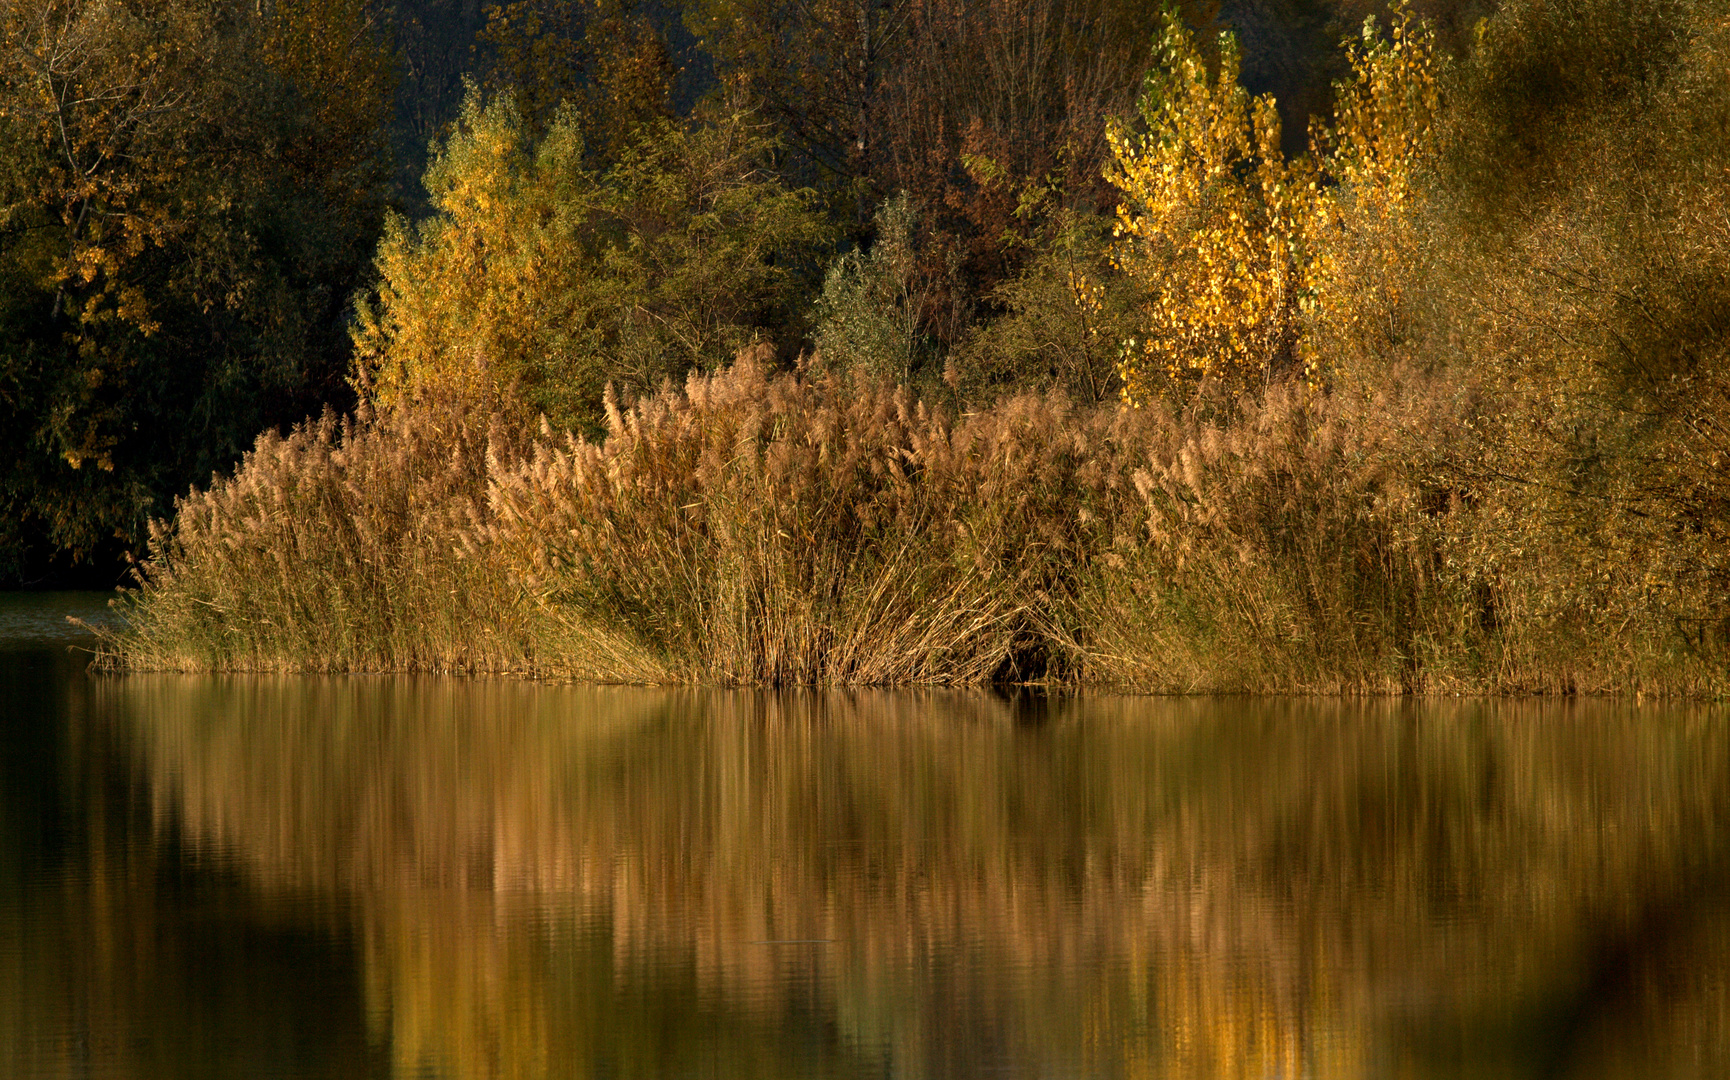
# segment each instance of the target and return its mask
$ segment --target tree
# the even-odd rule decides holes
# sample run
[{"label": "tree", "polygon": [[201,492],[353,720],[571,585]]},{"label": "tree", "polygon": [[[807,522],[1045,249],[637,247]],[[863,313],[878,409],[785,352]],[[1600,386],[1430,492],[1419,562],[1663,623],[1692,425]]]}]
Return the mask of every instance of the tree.
[{"label": "tree", "polygon": [[1648,642],[1694,655],[1730,640],[1730,263],[1730,29],[1721,4],[1704,0],[1511,0],[1479,28],[1470,57],[1445,80],[1450,102],[1440,118],[1436,197],[1418,220],[1425,244],[1444,252],[1417,282],[1434,295],[1419,327],[1430,361],[1475,382],[1486,399],[1477,458],[1460,464],[1495,516],[1481,541],[1500,574],[1546,559],[1567,569],[1543,582],[1540,603],[1603,634],[1620,634],[1634,612]]},{"label": "tree", "polygon": [[629,144],[644,125],[672,117],[672,89],[679,73],[660,28],[633,0],[515,0],[488,8],[488,22],[478,39],[492,51],[484,82],[488,91],[514,93],[520,112],[534,135],[542,134],[561,108],[570,108],[577,119],[587,153],[593,161],[609,161]]},{"label": "tree", "polygon": [[1222,33],[1212,69],[1180,21],[1169,19],[1138,107],[1139,131],[1115,122],[1107,131],[1115,159],[1107,177],[1123,192],[1116,223],[1116,263],[1142,290],[1139,332],[1124,342],[1120,368],[1126,401],[1138,402],[1167,388],[1207,379],[1240,392],[1303,366],[1313,382],[1346,352],[1379,351],[1372,336],[1393,334],[1402,283],[1419,257],[1418,213],[1423,183],[1435,164],[1439,93],[1433,33],[1399,3],[1386,36],[1371,18],[1346,53],[1353,76],[1337,85],[1334,122],[1312,124],[1310,153],[1288,160],[1281,147],[1281,120],[1271,96],[1251,98],[1239,83],[1239,55],[1233,35]]},{"label": "tree", "polygon": [[424,173],[431,144],[442,136],[460,109],[465,93],[465,80],[475,71],[477,35],[486,28],[486,9],[481,0],[393,0],[387,25],[391,50],[397,61],[397,85],[389,128],[394,168],[392,190],[393,204],[411,216],[423,216],[427,211],[420,182]]},{"label": "tree", "polygon": [[904,192],[880,205],[875,216],[876,239],[868,252],[850,251],[837,258],[825,275],[823,292],[816,302],[814,339],[816,363],[826,371],[857,373],[897,383],[907,382],[929,351],[921,320],[931,296],[922,292],[913,240],[918,224],[918,209]]},{"label": "tree", "polygon": [[984,322],[963,344],[953,377],[968,394],[1026,388],[1061,388],[1075,401],[1102,402],[1119,390],[1118,369],[1121,342],[1135,333],[1135,284],[1111,264],[1110,218],[1082,212],[1042,198],[1037,188],[1024,192],[1017,214],[1032,233],[1029,254],[1020,271],[994,288],[990,298],[1002,313]]},{"label": "tree", "polygon": [[1155,391],[1159,381],[1210,378],[1241,387],[1267,380],[1290,362],[1296,342],[1299,256],[1296,245],[1300,193],[1313,185],[1287,164],[1280,148],[1280,121],[1271,97],[1251,99],[1239,84],[1239,54],[1232,34],[1220,34],[1217,64],[1212,70],[1178,18],[1168,15],[1155,68],[1150,72],[1137,108],[1141,131],[1113,122],[1106,133],[1115,158],[1108,178],[1122,193],[1116,224],[1118,265],[1144,288],[1139,335],[1125,342],[1121,370],[1125,399],[1136,403]]},{"label": "tree", "polygon": [[341,312],[380,214],[386,167],[378,125],[389,90],[388,62],[361,0],[285,0],[269,6],[175,0],[143,5],[54,0],[0,2],[0,141],[10,150],[0,168],[0,274],[11,284],[0,327],[0,425],[10,462],[0,480],[9,562],[0,575],[13,578],[58,553],[77,562],[137,542],[148,514],[165,511],[167,496],[234,459],[263,425],[295,419],[342,384]]},{"label": "tree", "polygon": [[1345,53],[1351,75],[1336,86],[1332,124],[1312,123],[1311,139],[1324,186],[1307,204],[1300,241],[1306,254],[1302,299],[1305,327],[1299,346],[1308,378],[1316,383],[1354,364],[1381,366],[1394,358],[1410,329],[1408,296],[1426,253],[1424,216],[1436,186],[1442,109],[1440,73],[1434,32],[1405,5],[1395,5],[1386,35],[1367,17],[1357,41],[1348,41]]},{"label": "tree", "polygon": [[[786,142],[823,176],[842,187],[870,177],[881,156],[885,118],[880,115],[884,75],[903,52],[919,0],[694,0],[686,15],[687,25],[714,59],[723,83],[758,106],[777,126]],[[856,220],[861,225],[869,216],[864,188],[856,191]]]},{"label": "tree", "polygon": [[[1113,0],[701,0],[686,18],[715,58],[722,80],[758,101],[809,170],[806,176],[829,193],[862,249],[874,242],[874,205],[905,191],[920,207],[919,226],[911,242],[922,305],[922,331],[950,349],[959,343],[979,314],[997,311],[994,288],[1017,273],[1030,250],[1031,233],[1015,212],[1021,186],[1056,182],[1072,210],[1108,211],[1116,192],[1100,178],[1105,159],[1104,120],[1130,104],[1159,24],[1158,9],[1144,3]],[[1218,5],[1205,0],[1184,0],[1183,17],[1209,24]],[[990,159],[999,183],[981,183],[968,159]]]},{"label": "tree", "polygon": [[[885,191],[909,191],[927,208],[920,243],[923,275],[953,294],[926,314],[930,327],[949,343],[959,341],[976,309],[997,310],[993,289],[1016,275],[1041,240],[1039,227],[1022,206],[1021,192],[1037,187],[1069,211],[1109,213],[1117,193],[1102,177],[1109,152],[1104,136],[1107,119],[1128,109],[1151,57],[1151,44],[1161,25],[1157,6],[1111,0],[922,0],[912,6],[906,43],[884,77],[882,156],[872,178]],[[1189,25],[1211,25],[1217,4],[1185,2],[1178,14]]]},{"label": "tree", "polygon": [[795,327],[814,254],[827,244],[827,231],[809,190],[788,190],[769,167],[775,146],[750,113],[722,112],[686,125],[667,120],[647,125],[607,168],[588,165],[575,110],[563,110],[537,140],[510,95],[485,102],[473,91],[456,130],[439,150],[425,180],[437,213],[422,224],[391,219],[376,263],[381,280],[376,300],[364,305],[356,336],[363,376],[382,405],[429,392],[488,402],[506,394],[548,414],[561,425],[594,423],[608,382],[639,393],[694,369],[712,370],[745,346]]}]

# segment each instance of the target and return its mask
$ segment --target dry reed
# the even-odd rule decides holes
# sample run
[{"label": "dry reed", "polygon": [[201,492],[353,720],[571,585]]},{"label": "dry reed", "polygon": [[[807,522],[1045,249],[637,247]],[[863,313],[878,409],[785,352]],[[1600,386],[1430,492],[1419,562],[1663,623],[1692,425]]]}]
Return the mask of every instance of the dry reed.
[{"label": "dry reed", "polygon": [[[151,557],[100,662],[133,669],[521,671],[601,682],[825,685],[1071,682],[1156,692],[1723,692],[1724,647],[1680,632],[1711,613],[1677,568],[1699,560],[1625,508],[1582,521],[1580,499],[1497,478],[1482,465],[1483,400],[1453,381],[1408,373],[1330,394],[1276,386],[1257,401],[1183,412],[1075,407],[1059,397],[1018,396],[958,417],[915,399],[907,389],[771,375],[746,360],[623,408],[609,401],[605,436],[596,442],[495,419],[485,428],[457,410],[421,405],[376,418],[323,421],[262,441],[234,475],[180,502],[174,522],[156,527]],[[1638,545],[1669,545],[1630,568]]]},{"label": "dry reed", "polygon": [[1435,685],[1437,677],[1469,678],[1485,645],[1483,631],[1447,571],[1433,521],[1463,508],[1449,501],[1436,464],[1444,450],[1451,412],[1435,399],[1418,408],[1407,394],[1365,400],[1276,386],[1260,400],[1244,403],[1226,420],[1208,420],[1198,411],[1179,417],[1150,408],[1138,417],[1140,456],[1132,465],[1140,519],[1101,554],[1082,603],[1092,677],[1122,686],[1159,691],[1404,692]]},{"label": "dry reed", "polygon": [[896,388],[771,376],[743,361],[720,375],[697,375],[624,411],[610,402],[605,440],[543,439],[521,466],[496,473],[490,492],[496,521],[484,538],[579,645],[559,665],[591,676],[743,684],[969,684],[1046,676],[1070,659],[1053,651],[1065,606],[1057,600],[1086,558],[1075,511],[1091,491],[1093,466],[1075,410],[1057,397],[1019,397],[986,412],[953,420]]},{"label": "dry reed", "polygon": [[488,461],[508,460],[516,452],[515,428],[496,418],[489,424],[452,409],[423,404],[383,417],[338,418],[328,413],[285,436],[267,432],[232,474],[178,501],[173,521],[152,524],[150,557],[138,569],[139,587],[121,602],[121,629],[106,634],[98,665],[155,670],[336,671],[493,671],[526,665],[530,641],[517,591],[495,567],[458,543],[474,516],[483,513]]}]

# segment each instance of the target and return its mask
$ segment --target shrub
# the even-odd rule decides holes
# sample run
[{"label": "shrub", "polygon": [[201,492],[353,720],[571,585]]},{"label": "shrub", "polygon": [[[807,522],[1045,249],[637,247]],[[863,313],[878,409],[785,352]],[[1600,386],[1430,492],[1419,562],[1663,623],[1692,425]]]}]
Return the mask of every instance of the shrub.
[{"label": "shrub", "polygon": [[1405,350],[1454,379],[1478,385],[1484,406],[1453,468],[1476,491],[1482,523],[1461,553],[1501,598],[1503,618],[1524,628],[1510,644],[1533,684],[1568,688],[1721,682],[1730,598],[1730,487],[1725,481],[1730,442],[1721,419],[1730,397],[1730,155],[1722,135],[1730,110],[1723,74],[1730,33],[1716,5],[1680,2],[1617,4],[1602,0],[1520,0],[1483,24],[1473,53],[1451,79],[1433,195],[1418,223],[1434,256],[1410,285],[1426,294],[1421,332]]},{"label": "shrub", "polygon": [[1690,561],[1713,544],[1683,541],[1623,489],[1602,489],[1602,514],[1580,516],[1581,493],[1511,483],[1481,469],[1485,398],[1446,377],[1406,369],[1348,392],[1282,384],[1257,401],[1199,401],[1186,411],[1073,406],[1060,396],[1017,396],[957,418],[884,384],[767,375],[751,356],[622,409],[610,400],[605,438],[522,434],[523,424],[496,419],[488,429],[430,404],[265,437],[235,475],[181,501],[174,523],[158,525],[122,630],[107,639],[107,665],[188,670],[513,670],[605,682],[835,685],[1044,681],[1170,692],[1722,691],[1725,648],[1701,583],[1718,563]]}]

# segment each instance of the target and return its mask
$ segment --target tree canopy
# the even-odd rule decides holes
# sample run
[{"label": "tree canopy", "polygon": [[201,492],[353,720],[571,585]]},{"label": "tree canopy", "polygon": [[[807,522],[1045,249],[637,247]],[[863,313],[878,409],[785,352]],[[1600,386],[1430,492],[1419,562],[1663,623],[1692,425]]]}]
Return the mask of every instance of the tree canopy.
[{"label": "tree canopy", "polygon": [[231,462],[262,428],[295,419],[324,400],[342,401],[347,366],[342,313],[370,255],[388,178],[382,115],[392,89],[390,62],[364,0],[285,0],[269,5],[182,0],[132,4],[71,0],[7,0],[0,10],[0,263],[6,285],[0,322],[0,435],[6,463],[0,477],[0,576],[17,577],[55,551],[75,561],[138,542],[147,516],[168,511],[168,497]]},{"label": "tree canopy", "polygon": [[1547,470],[1594,458],[1612,426],[1629,461],[1694,461],[1686,483],[1654,466],[1644,482],[1697,510],[1718,498],[1711,410],[1721,388],[1723,146],[1722,21],[1707,0],[1185,0],[1171,5],[1085,0],[0,0],[0,571],[12,583],[78,564],[107,568],[189,487],[230,466],[260,433],[366,398],[379,409],[432,393],[594,430],[609,383],[626,397],[728,362],[741,351],[786,367],[905,382],[970,406],[1027,388],[1172,407],[1231,402],[1291,378],[1317,393],[1366,388],[1395,368],[1445,372],[1475,393],[1546,404],[1495,436]]}]

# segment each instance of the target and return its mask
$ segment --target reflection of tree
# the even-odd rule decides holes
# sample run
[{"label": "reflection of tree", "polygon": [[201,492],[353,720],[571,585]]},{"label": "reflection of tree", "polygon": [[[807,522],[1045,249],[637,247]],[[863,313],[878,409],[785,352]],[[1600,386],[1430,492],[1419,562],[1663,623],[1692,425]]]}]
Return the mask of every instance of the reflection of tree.
[{"label": "reflection of tree", "polygon": [[[1383,1075],[1475,1052],[1492,1072],[1540,1066],[1530,1048],[1569,1030],[1567,1070],[1602,1066],[1598,1043],[1615,1043],[1625,1068],[1726,1064],[1724,988],[1693,971],[1730,967],[1729,897],[1718,840],[1730,792],[1730,737],[1716,716],[1490,703],[1444,706],[1088,701],[1027,708],[980,697],[905,694],[773,695],[580,690],[519,683],[127,678],[103,689],[140,733],[162,819],[239,858],[263,886],[350,896],[364,925],[368,997],[404,1072],[430,1066],[459,1075],[663,1074],[696,1067],[678,1053],[719,1053],[762,1075],[803,1071],[1014,1072],[1188,1076]],[[807,1031],[820,1061],[788,1058],[787,1026]],[[832,941],[792,950],[752,943],[791,938]]]}]

